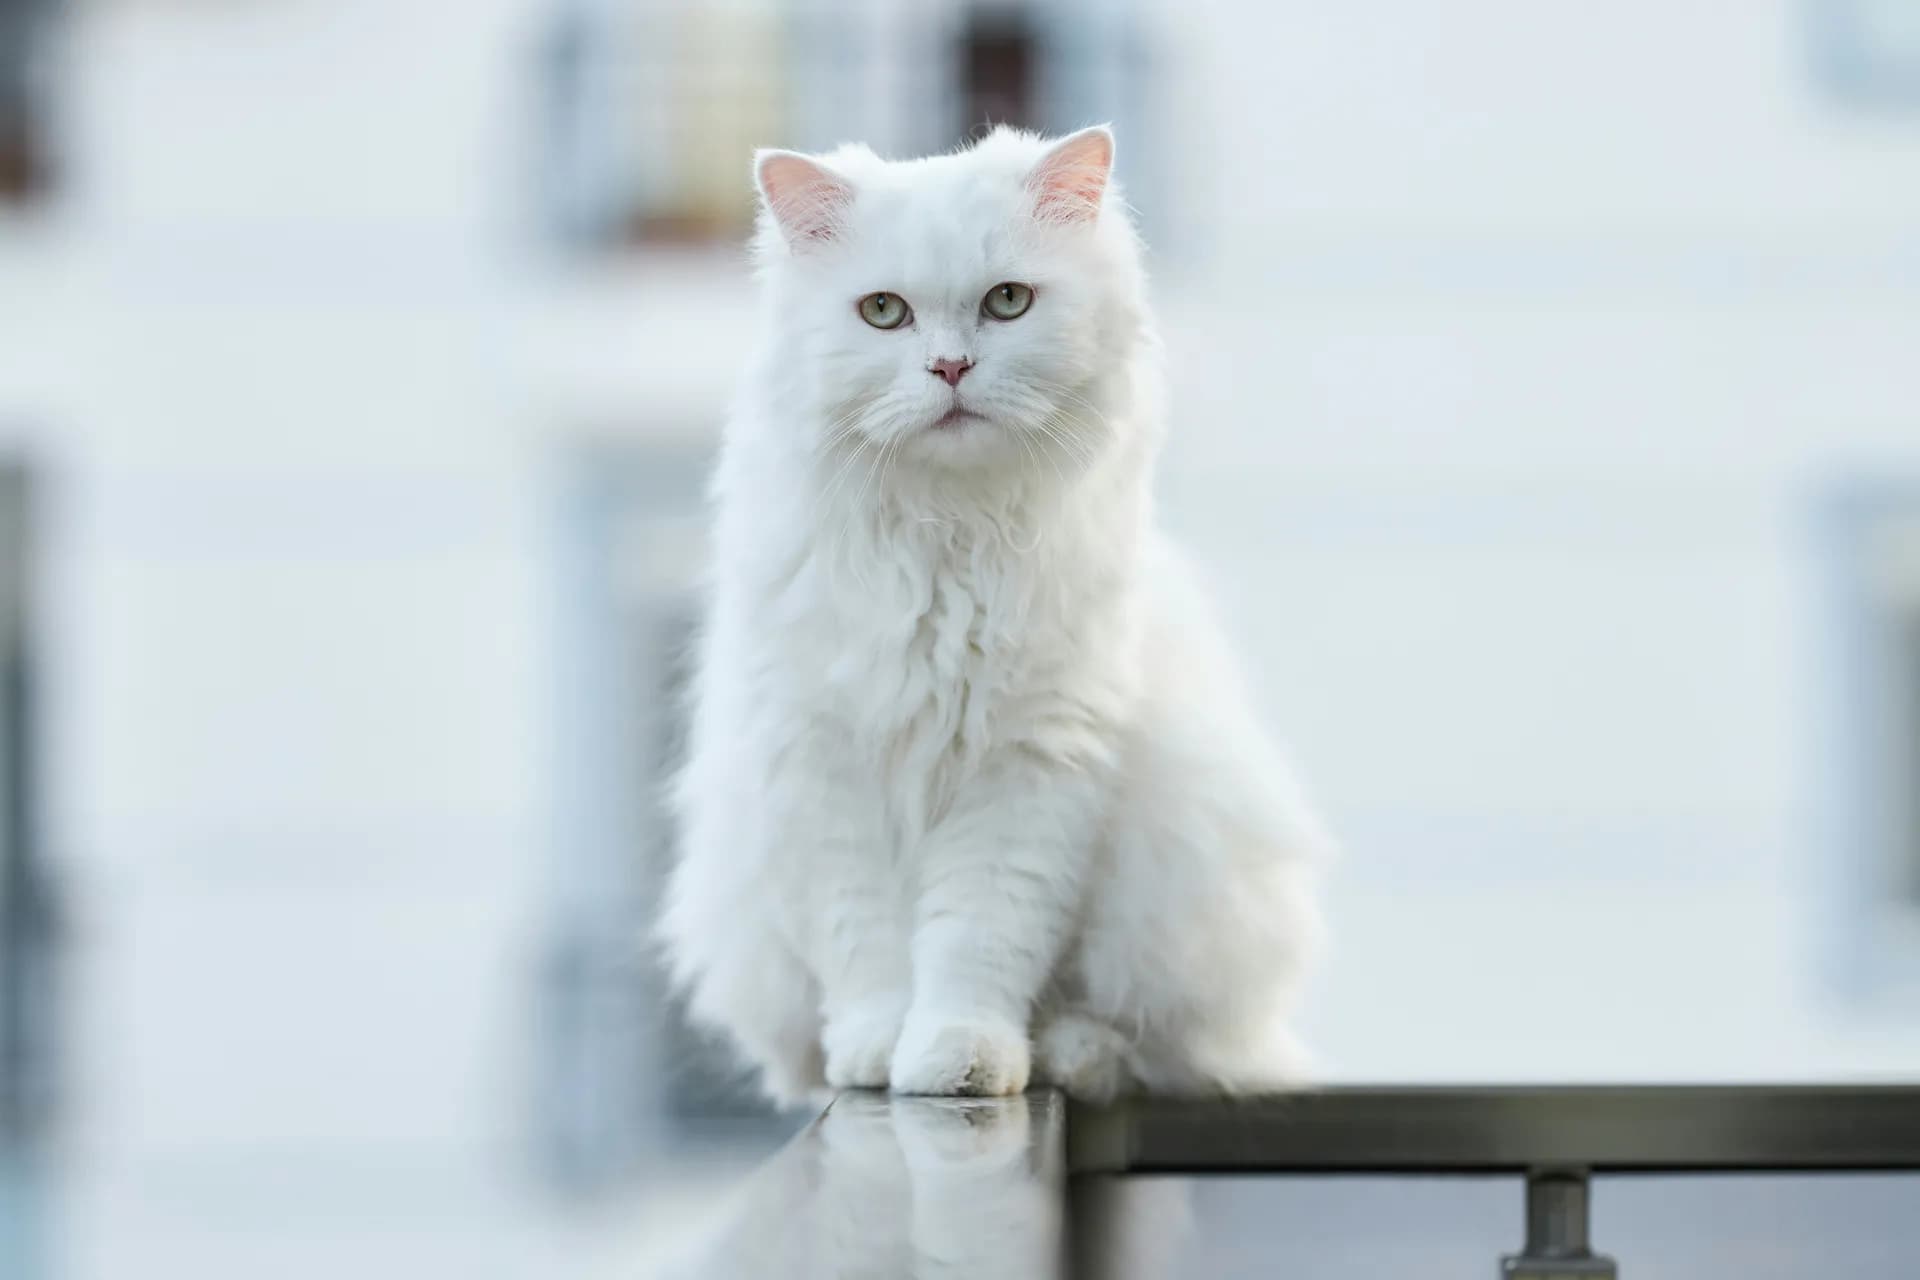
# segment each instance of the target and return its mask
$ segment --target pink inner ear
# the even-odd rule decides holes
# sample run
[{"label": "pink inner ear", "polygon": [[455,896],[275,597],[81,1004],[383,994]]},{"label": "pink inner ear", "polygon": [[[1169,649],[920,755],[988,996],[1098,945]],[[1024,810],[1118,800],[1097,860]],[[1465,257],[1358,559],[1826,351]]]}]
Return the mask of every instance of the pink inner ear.
[{"label": "pink inner ear", "polygon": [[1092,221],[1097,215],[1108,180],[1113,158],[1113,137],[1105,127],[1092,127],[1069,136],[1048,152],[1034,169],[1028,183],[1036,194],[1036,213],[1044,219],[1071,222]]},{"label": "pink inner ear", "polygon": [[851,188],[843,178],[812,159],[792,152],[770,151],[761,154],[756,167],[758,185],[765,202],[790,243],[799,248],[809,242],[832,239],[841,215],[852,195]]}]

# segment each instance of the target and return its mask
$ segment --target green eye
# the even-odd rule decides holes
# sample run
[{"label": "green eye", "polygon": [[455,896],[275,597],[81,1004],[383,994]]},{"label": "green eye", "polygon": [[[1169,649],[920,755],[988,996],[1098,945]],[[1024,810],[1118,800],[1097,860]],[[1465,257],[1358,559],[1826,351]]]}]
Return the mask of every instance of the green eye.
[{"label": "green eye", "polygon": [[1035,293],[1030,286],[1016,282],[1004,282],[997,285],[984,296],[982,307],[987,314],[999,320],[1012,320],[1024,314],[1030,307]]},{"label": "green eye", "polygon": [[878,329],[887,330],[897,328],[911,318],[911,312],[904,300],[897,295],[886,292],[877,292],[865,296],[858,302],[858,309],[861,316],[868,324]]}]

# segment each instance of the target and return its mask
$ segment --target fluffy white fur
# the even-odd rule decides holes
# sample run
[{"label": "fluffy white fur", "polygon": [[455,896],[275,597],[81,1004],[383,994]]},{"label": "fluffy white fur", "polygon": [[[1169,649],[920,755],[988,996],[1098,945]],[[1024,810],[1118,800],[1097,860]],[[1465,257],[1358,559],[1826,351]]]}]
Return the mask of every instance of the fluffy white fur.
[{"label": "fluffy white fur", "polygon": [[[894,163],[852,146],[817,159],[773,151],[758,158],[765,316],[750,373],[729,424],[714,484],[717,548],[693,705],[690,756],[675,792],[683,843],[662,923],[675,974],[696,1020],[727,1031],[779,1099],[857,1085],[928,1094],[1009,1094],[1038,1077],[1093,1098],[1132,1088],[1181,1093],[1265,1088],[1290,1080],[1296,1065],[1285,1019],[1314,931],[1309,871],[1324,840],[1277,753],[1260,730],[1202,592],[1152,523],[1149,479],[1162,434],[1160,355],[1145,295],[1139,245],[1109,173],[1113,139],[1098,128],[1055,142],[1000,129],[962,153]],[[858,300],[879,290],[906,300],[912,321],[887,331],[863,321]],[[1033,287],[1030,310],[1004,322],[983,311],[983,295],[1007,280]],[[956,385],[930,371],[940,360],[972,362]],[[978,416],[940,425],[956,406]]]}]

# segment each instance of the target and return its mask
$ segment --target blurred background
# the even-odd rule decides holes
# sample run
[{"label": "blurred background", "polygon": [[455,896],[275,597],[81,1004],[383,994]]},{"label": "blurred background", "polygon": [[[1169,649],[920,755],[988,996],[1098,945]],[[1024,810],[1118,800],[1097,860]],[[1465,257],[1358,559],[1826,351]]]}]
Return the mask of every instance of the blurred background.
[{"label": "blurred background", "polygon": [[1148,240],[1172,366],[1174,419],[1161,485],[1166,519],[1213,572],[1265,703],[1350,849],[1329,885],[1336,944],[1305,1025],[1333,1077],[1352,1080],[1837,1080],[1920,1077],[1920,9],[1912,0],[1665,0],[1661,3],[949,0],[0,0],[0,1274],[32,1280],[169,1275],[631,1275],[653,1240],[795,1122],[762,1114],[665,1006],[641,944],[669,841],[651,797],[677,742],[673,703],[702,545],[700,487],[750,320],[748,150],[863,139],[894,155],[947,148],[989,118],[1057,130],[1109,119]]}]

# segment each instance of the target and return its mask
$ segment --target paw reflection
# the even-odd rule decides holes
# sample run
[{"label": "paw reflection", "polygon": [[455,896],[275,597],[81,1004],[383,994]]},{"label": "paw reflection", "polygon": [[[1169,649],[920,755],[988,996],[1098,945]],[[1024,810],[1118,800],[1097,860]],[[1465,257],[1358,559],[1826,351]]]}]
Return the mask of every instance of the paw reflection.
[{"label": "paw reflection", "polygon": [[1062,1271],[1062,1186],[1033,1143],[1033,1101],[1022,1095],[1002,1100],[898,1099],[892,1103],[894,1130],[908,1171],[912,1206],[909,1240],[913,1276],[918,1280],[992,1280],[1012,1276],[1050,1277]]},{"label": "paw reflection", "polygon": [[1064,1174],[1059,1165],[1060,1102],[1049,1096],[973,1099],[845,1095],[806,1133],[759,1171],[742,1190],[713,1232],[668,1274],[722,1280],[780,1276],[932,1280],[1046,1280],[1066,1274],[1063,1248]]}]

